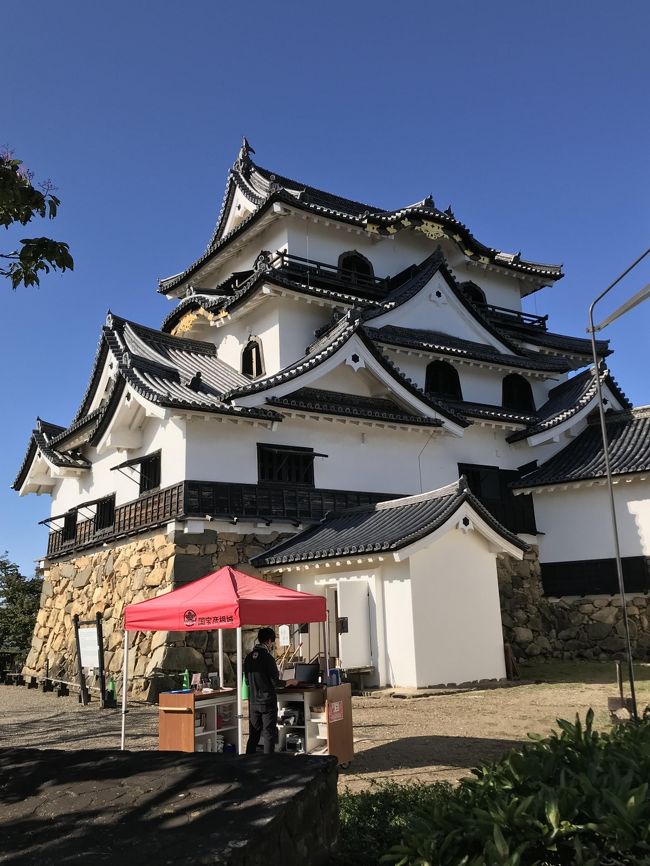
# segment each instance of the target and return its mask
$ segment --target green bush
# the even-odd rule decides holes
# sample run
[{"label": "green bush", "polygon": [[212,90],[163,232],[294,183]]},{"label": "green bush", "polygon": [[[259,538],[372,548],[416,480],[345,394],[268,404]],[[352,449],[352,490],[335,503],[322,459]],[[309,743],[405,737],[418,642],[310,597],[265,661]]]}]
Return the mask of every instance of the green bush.
[{"label": "green bush", "polygon": [[559,731],[512,751],[498,761],[473,771],[476,777],[463,780],[458,788],[443,797],[435,796],[425,818],[404,821],[403,840],[381,859],[382,863],[404,866],[584,866],[650,863],[650,799],[647,792],[650,779],[650,718],[637,725],[621,726],[606,734],[592,730],[593,712],[589,710],[584,727],[577,717],[575,724],[558,720]]},{"label": "green bush", "polygon": [[380,784],[376,783],[368,790],[357,793],[345,792],[339,798],[341,829],[337,854],[333,862],[342,866],[376,866],[384,853],[402,841],[427,815],[435,805],[445,800],[451,793],[451,787],[444,783],[429,785],[418,783],[401,785],[391,782]]}]

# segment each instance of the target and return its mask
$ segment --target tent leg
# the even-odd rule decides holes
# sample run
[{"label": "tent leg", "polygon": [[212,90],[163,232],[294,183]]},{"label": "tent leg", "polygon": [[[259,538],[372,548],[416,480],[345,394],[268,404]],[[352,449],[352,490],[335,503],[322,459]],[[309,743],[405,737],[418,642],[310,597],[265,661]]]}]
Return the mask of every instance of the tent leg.
[{"label": "tent leg", "polygon": [[324,636],[325,669],[325,677],[324,682],[329,685],[329,633],[329,615],[326,610],[326,618],[323,624]]},{"label": "tent leg", "polygon": [[223,629],[218,629],[218,651],[219,663],[218,661],[219,684],[220,688],[224,688],[223,671]]},{"label": "tent leg", "polygon": [[121,733],[121,751],[125,750],[125,730],[126,724],[127,702],[128,672],[128,647],[129,643],[128,632],[125,628],[124,633],[123,656],[122,698],[122,710]]},{"label": "tent leg", "polygon": [[242,685],[243,675],[242,650],[242,630],[240,626],[237,629],[237,705],[238,727],[238,754],[243,754],[243,730],[242,732],[243,716]]}]

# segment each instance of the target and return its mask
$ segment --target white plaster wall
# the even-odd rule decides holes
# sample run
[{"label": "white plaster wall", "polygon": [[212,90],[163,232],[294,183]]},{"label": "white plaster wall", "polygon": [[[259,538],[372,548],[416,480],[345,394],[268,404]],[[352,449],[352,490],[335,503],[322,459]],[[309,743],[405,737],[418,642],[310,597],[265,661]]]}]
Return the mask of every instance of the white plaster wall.
[{"label": "white plaster wall", "polygon": [[[432,360],[442,360],[452,364],[458,372],[464,400],[495,405],[502,405],[502,388],[503,378],[508,374],[504,371],[491,370],[461,363],[450,357],[417,356],[385,347],[388,356],[408,378],[412,379],[419,387],[424,388],[426,377],[426,368]],[[525,377],[531,386],[536,407],[543,405],[548,398],[548,391],[562,382],[567,377],[556,374],[551,378],[542,380]]]},{"label": "white plaster wall", "polygon": [[422,234],[415,232],[403,232],[393,238],[374,238],[367,233],[338,223],[318,224],[293,216],[288,223],[288,249],[291,254],[300,256],[336,266],[340,255],[345,252],[355,250],[367,257],[373,265],[375,276],[380,278],[393,276],[413,264],[418,263],[428,256],[436,248],[437,243],[430,241]]},{"label": "white plaster wall", "polygon": [[412,555],[409,559],[413,606],[413,623],[418,687],[505,677],[505,666],[495,554],[490,552],[486,540],[476,532],[464,532],[452,529],[430,546]]},{"label": "white plaster wall", "polygon": [[157,419],[147,419],[143,427],[143,445],[136,449],[112,449],[106,453],[98,454],[95,448],[89,449],[86,456],[92,461],[92,469],[80,478],[63,478],[52,499],[51,514],[58,515],[76,506],[81,502],[116,494],[116,506],[135,499],[139,497],[139,475],[134,471],[124,469],[125,474],[110,469],[124,461],[161,450],[161,487],[166,487],[182,481],[185,476],[185,441],[184,436],[185,422],[179,419],[171,419],[162,423]]},{"label": "white plaster wall", "polygon": [[463,339],[495,346],[507,354],[507,350],[499,340],[482,327],[479,323],[458,299],[444,278],[440,273],[436,273],[426,285],[414,296],[404,303],[370,321],[371,326],[379,328],[385,325],[392,325],[437,331]]},{"label": "white plaster wall", "polygon": [[412,595],[412,584],[408,562],[385,561],[382,568],[385,621],[385,674],[382,683],[398,686],[413,686],[417,685],[414,610],[414,603]]},{"label": "white plaster wall", "polygon": [[465,262],[457,263],[454,269],[454,275],[459,282],[472,281],[482,289],[486,296],[486,303],[514,310],[521,310],[522,306],[519,280],[515,277],[509,277],[496,272],[478,269],[469,265]]},{"label": "white plaster wall", "polygon": [[331,309],[310,303],[305,299],[273,298],[266,296],[260,304],[244,315],[213,331],[211,340],[217,344],[217,356],[236,370],[241,370],[241,354],[251,335],[259,337],[262,343],[265,375],[272,375],[304,356],[307,346],[313,342],[315,330],[326,324],[331,316]]},{"label": "white plaster wall", "polygon": [[[605,485],[597,485],[537,494],[533,494],[538,530],[546,534],[539,537],[540,562],[548,562],[614,558],[614,547],[607,489]],[[650,556],[650,482],[635,481],[617,483],[614,488],[621,556]]]},{"label": "white plaster wall", "polygon": [[533,450],[525,445],[513,446],[505,443],[505,432],[476,425],[466,429],[462,437],[453,437],[428,428],[417,430],[389,429],[339,421],[287,418],[273,430],[268,426],[207,418],[189,421],[187,427],[187,477],[196,480],[257,483],[257,443],[305,447],[327,454],[328,458],[316,458],[314,464],[315,486],[324,488],[373,491],[400,494],[410,494],[437,488],[458,479],[458,462],[498,466],[505,469],[515,469],[539,456],[543,460],[564,443],[542,446]]},{"label": "white plaster wall", "polygon": [[197,284],[206,288],[213,288],[233,273],[251,269],[256,258],[263,249],[273,253],[282,249],[286,249],[288,237],[287,221],[279,218],[253,238],[232,256],[228,257],[218,269],[197,281]]}]

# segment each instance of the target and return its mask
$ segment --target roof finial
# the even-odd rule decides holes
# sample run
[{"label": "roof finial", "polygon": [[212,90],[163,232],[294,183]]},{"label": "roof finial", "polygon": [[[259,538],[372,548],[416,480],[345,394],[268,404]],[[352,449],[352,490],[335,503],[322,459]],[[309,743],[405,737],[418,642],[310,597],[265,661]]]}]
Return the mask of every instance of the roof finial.
[{"label": "roof finial", "polygon": [[246,166],[250,163],[250,154],[254,154],[255,150],[251,147],[245,135],[242,140],[242,144],[235,164],[237,169],[241,171]]}]

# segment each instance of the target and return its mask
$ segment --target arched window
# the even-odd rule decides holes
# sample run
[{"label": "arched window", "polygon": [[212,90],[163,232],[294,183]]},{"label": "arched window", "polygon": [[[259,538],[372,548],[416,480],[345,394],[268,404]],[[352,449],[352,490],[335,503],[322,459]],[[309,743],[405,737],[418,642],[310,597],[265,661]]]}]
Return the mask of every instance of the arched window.
[{"label": "arched window", "polygon": [[523,377],[517,374],[509,374],[503,378],[502,397],[502,406],[504,408],[527,413],[535,413],[535,405],[531,387],[529,382]]},{"label": "arched window", "polygon": [[374,271],[371,262],[363,255],[356,251],[349,251],[339,255],[338,265],[339,269],[347,271],[357,275],[370,278],[374,277]]},{"label": "arched window", "polygon": [[462,400],[462,393],[458,373],[456,369],[449,363],[442,361],[433,361],[426,367],[425,391],[430,394],[443,398],[454,400]]},{"label": "arched window", "polygon": [[461,284],[460,287],[465,296],[477,306],[482,306],[486,305],[486,298],[485,294],[481,288],[473,282],[468,281]]},{"label": "arched window", "polygon": [[263,364],[261,343],[258,338],[250,338],[242,353],[241,368],[242,374],[251,378],[256,378],[263,374]]}]

